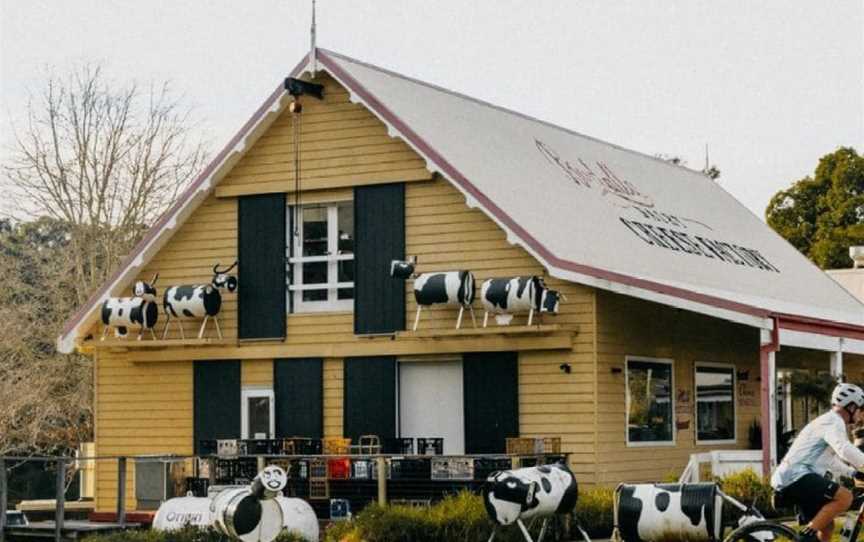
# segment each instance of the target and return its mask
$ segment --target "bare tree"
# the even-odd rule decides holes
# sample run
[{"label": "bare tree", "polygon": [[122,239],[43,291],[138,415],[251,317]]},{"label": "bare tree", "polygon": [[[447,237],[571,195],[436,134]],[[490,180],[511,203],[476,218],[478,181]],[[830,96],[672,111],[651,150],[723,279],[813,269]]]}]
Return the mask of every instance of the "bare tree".
[{"label": "bare tree", "polygon": [[171,203],[201,167],[204,157],[201,144],[193,141],[190,112],[172,97],[167,85],[152,86],[143,91],[134,84],[119,86],[110,82],[98,65],[73,69],[66,77],[49,76],[41,93],[31,95],[24,122],[15,127],[15,144],[8,162],[2,165],[3,180],[17,219],[0,223],[0,374],[0,453],[56,452],[72,448],[92,437],[92,362],[83,355],[59,356],[53,346],[63,321],[107,278],[144,232]]},{"label": "bare tree", "polygon": [[16,211],[20,216],[35,217],[48,216],[70,225],[70,253],[75,256],[72,270],[81,287],[77,289],[78,303],[83,303],[91,291],[102,282],[150,224],[166,209],[201,166],[204,156],[201,144],[192,142],[190,136],[191,121],[189,111],[172,97],[167,84],[152,86],[144,93],[135,84],[112,86],[99,66],[90,65],[74,69],[67,77],[49,76],[43,91],[29,100],[25,125],[15,130],[15,145],[11,161],[4,169],[11,191],[17,195]]}]

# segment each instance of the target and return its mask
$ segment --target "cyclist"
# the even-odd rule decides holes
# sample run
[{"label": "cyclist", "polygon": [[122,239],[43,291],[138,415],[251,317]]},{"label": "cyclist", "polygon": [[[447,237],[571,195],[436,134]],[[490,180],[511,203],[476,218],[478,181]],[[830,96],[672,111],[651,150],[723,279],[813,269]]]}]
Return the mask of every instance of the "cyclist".
[{"label": "cyclist", "polygon": [[788,452],[772,476],[771,485],[783,500],[798,505],[806,525],[800,532],[802,542],[829,542],[833,528],[835,518],[849,509],[853,499],[852,493],[825,474],[830,473],[836,478],[843,476],[864,480],[864,475],[858,471],[864,467],[864,453],[849,442],[847,426],[864,419],[864,390],[855,384],[841,383],[832,391],[831,410],[810,422],[794,440]]}]

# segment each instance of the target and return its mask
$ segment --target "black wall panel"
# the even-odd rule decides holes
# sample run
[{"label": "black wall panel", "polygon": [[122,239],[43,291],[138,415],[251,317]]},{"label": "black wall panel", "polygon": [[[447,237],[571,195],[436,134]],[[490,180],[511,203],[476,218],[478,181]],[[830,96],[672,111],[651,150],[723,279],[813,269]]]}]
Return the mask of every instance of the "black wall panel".
[{"label": "black wall panel", "polygon": [[201,440],[241,438],[241,367],[239,359],[228,361],[194,361],[193,433],[195,454],[199,452]]},{"label": "black wall panel", "polygon": [[391,438],[395,436],[396,400],[396,362],[394,356],[348,358],[344,359],[344,383],[343,432],[344,436],[356,442],[361,435],[377,435],[383,438]]},{"label": "black wall panel", "polygon": [[275,428],[277,438],[297,436],[320,439],[323,435],[323,360],[319,358],[307,358],[305,359],[278,359],[274,361]]},{"label": "black wall panel", "polygon": [[487,353],[466,353],[463,357],[463,371],[465,430],[465,452],[471,454],[502,453],[506,451],[506,437],[519,437],[518,384],[518,354],[514,352],[491,352]]},{"label": "black wall panel", "polygon": [[388,333],[405,328],[405,281],[391,278],[389,272],[392,259],[405,259],[405,217],[404,184],[394,184],[356,187],[354,191],[355,249],[355,310],[354,320],[355,334]]},{"label": "black wall panel", "polygon": [[240,197],[238,208],[238,245],[239,259],[238,314],[238,338],[243,339],[284,339],[286,330],[286,206],[285,195],[280,193]]}]

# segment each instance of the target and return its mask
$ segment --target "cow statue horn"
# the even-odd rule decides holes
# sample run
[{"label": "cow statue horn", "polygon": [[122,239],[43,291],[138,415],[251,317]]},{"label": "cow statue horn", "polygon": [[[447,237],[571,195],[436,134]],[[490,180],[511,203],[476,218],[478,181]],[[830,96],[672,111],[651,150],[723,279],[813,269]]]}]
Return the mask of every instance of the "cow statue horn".
[{"label": "cow statue horn", "polygon": [[226,269],[219,271],[218,268],[220,264],[218,262],[214,265],[213,269],[213,273],[216,274],[224,274],[229,272],[240,262],[236,260],[235,261],[231,266]]}]

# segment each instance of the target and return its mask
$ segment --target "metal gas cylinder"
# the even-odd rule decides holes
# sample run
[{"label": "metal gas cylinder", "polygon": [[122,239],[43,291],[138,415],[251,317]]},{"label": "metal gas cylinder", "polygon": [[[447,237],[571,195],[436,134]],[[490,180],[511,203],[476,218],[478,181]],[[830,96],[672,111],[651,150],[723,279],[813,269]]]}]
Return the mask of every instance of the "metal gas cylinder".
[{"label": "metal gas cylinder", "polygon": [[283,528],[293,532],[302,537],[309,542],[317,542],[319,539],[319,522],[314,510],[309,503],[302,499],[279,496],[275,500],[282,510],[283,522]]},{"label": "metal gas cylinder", "polygon": [[277,537],[285,525],[282,506],[275,500],[287,483],[287,476],[280,467],[270,466],[259,473],[249,486],[230,486],[219,489],[215,488],[206,498],[188,496],[169,500],[161,505],[153,521],[153,529],[168,531],[180,529],[188,525],[203,527],[213,527],[222,533],[234,539],[244,542],[270,542]]}]

